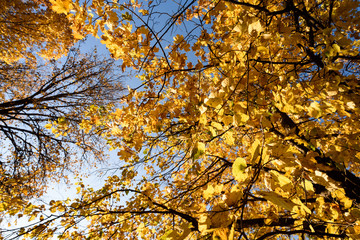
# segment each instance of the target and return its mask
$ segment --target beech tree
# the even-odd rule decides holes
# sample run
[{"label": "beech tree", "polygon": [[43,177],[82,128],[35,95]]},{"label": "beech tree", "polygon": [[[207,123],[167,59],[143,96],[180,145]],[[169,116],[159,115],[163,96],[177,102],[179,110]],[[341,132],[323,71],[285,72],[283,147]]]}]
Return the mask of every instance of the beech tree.
[{"label": "beech tree", "polygon": [[25,213],[32,219],[38,218],[38,223],[12,232],[15,236],[49,239],[55,235],[62,239],[288,239],[294,236],[299,239],[356,239],[360,238],[359,117],[359,38],[359,2],[354,0],[314,0],[256,1],[218,0],[180,1],[175,4],[168,1],[111,1],[95,0],[81,3],[67,0],[53,0],[52,10],[67,16],[75,37],[82,38],[89,34],[100,37],[114,58],[121,61],[122,70],[135,69],[142,84],[137,88],[130,88],[114,112],[109,107],[100,112],[98,106],[88,110],[90,118],[81,120],[81,128],[97,130],[111,147],[118,151],[119,163],[118,171],[109,177],[101,189],[86,188],[82,182],[78,183],[78,197],[62,201],[52,201],[47,205],[29,205]]},{"label": "beech tree", "polygon": [[114,60],[97,56],[96,51],[89,54],[81,54],[75,45],[76,41],[72,34],[71,26],[65,15],[58,14],[49,8],[51,2],[43,1],[2,1],[0,5],[0,29],[1,33],[0,48],[0,139],[2,146],[0,153],[0,205],[1,217],[10,216],[24,210],[33,199],[42,195],[46,190],[46,186],[49,180],[54,181],[66,180],[66,173],[73,172],[77,173],[78,168],[91,158],[92,162],[104,160],[105,155],[103,151],[105,146],[96,134],[80,128],[79,124],[85,117],[86,111],[94,105],[101,106],[111,105],[118,100],[121,93],[120,76],[116,74]]}]

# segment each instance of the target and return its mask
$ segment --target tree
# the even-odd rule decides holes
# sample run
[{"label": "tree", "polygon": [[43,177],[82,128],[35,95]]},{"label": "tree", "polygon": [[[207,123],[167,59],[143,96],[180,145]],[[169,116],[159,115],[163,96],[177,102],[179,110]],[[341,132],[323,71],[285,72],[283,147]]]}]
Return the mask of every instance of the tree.
[{"label": "tree", "polygon": [[65,16],[54,12],[49,8],[51,2],[43,1],[2,1],[0,9],[1,22],[0,59],[0,140],[2,144],[0,155],[0,209],[2,217],[16,214],[25,210],[33,199],[42,195],[45,191],[49,180],[55,181],[66,180],[66,173],[74,172],[89,159],[104,160],[105,155],[103,151],[105,146],[96,134],[89,129],[81,129],[79,125],[88,111],[103,111],[101,106],[113,105],[119,98],[121,90],[120,77],[116,72],[114,60],[97,56],[96,51],[89,54],[81,54],[79,49],[73,47],[75,40],[72,35],[69,22]]},{"label": "tree", "polygon": [[[131,1],[122,3],[97,0],[81,5],[63,0],[57,0],[52,9],[66,13],[77,36],[91,34],[100,37],[114,58],[122,60],[122,69],[134,68],[143,84],[138,88],[129,90],[116,111],[107,114],[92,112],[92,118],[82,121],[81,127],[97,129],[113,148],[117,149],[121,165],[118,174],[111,175],[100,190],[87,189],[80,181],[78,191],[79,197],[69,201],[53,201],[48,205],[38,206],[26,214],[32,217],[39,216],[39,223],[16,233],[26,237],[48,238],[57,235],[61,238],[118,239],[211,239],[284,239],[290,237],[322,239],[359,238],[360,232],[359,129],[359,2],[350,0],[338,1],[327,0],[245,1],[228,0],[212,1],[183,1],[175,5],[168,2],[147,2]],[[85,218],[89,223],[87,228],[79,228]],[[47,215],[38,210],[48,208],[53,214]],[[66,11],[58,9],[66,3]]]},{"label": "tree", "polygon": [[1,61],[8,63],[16,62],[24,57],[31,58],[35,58],[34,52],[48,59],[58,58],[65,54],[74,43],[74,39],[71,30],[69,21],[62,15],[54,13],[50,8],[51,4],[48,0],[36,0],[32,1],[14,0],[10,1],[2,0],[0,8],[0,31],[1,35],[0,46]]},{"label": "tree", "polygon": [[[71,145],[79,147],[76,153],[77,161],[81,161],[94,149],[96,157],[100,158],[100,152],[96,153],[94,142],[94,134],[86,133],[77,127],[84,117],[85,111],[94,104],[107,105],[118,99],[118,88],[114,87],[117,80],[112,74],[113,66],[113,60],[97,59],[95,55],[86,55],[82,57],[74,50],[69,53],[62,66],[55,61],[42,65],[31,66],[19,63],[9,65],[3,62],[0,71],[2,93],[0,107],[1,120],[0,127],[2,142],[9,144],[9,148],[3,148],[1,165],[4,177],[2,181],[6,190],[10,187],[3,181],[18,179],[20,183],[39,194],[39,189],[31,185],[36,184],[40,181],[45,180],[47,175],[51,173],[64,171],[66,167],[75,162],[70,160],[75,153],[70,149]],[[32,184],[24,184],[25,175]]]}]

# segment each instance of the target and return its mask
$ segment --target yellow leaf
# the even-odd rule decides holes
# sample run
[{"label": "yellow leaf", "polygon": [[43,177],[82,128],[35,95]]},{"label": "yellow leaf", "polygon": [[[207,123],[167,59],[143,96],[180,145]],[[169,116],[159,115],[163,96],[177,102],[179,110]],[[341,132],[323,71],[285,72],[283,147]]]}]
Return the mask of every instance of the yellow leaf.
[{"label": "yellow leaf", "polygon": [[352,206],[353,200],[350,199],[346,197],[344,198],[341,200],[340,199],[341,203],[343,203],[345,209],[348,209]]},{"label": "yellow leaf", "polygon": [[227,240],[233,240],[234,238],[235,230],[236,222],[235,220],[232,224],[229,235]]},{"label": "yellow leaf", "polygon": [[195,146],[192,152],[192,157],[195,159],[197,159],[205,153],[205,143],[201,142],[198,142]]},{"label": "yellow leaf", "polygon": [[203,192],[203,196],[205,199],[209,199],[209,198],[213,197],[213,195],[215,191],[214,187],[212,185],[208,185],[207,189]]},{"label": "yellow leaf", "polygon": [[5,203],[0,203],[0,211],[2,212],[7,208],[7,204]]},{"label": "yellow leaf", "polygon": [[179,233],[175,230],[170,230],[166,232],[165,233],[160,239],[161,240],[174,240],[178,239],[179,235]]},{"label": "yellow leaf", "polygon": [[201,105],[199,108],[200,113],[202,114],[206,112],[207,108],[205,105]]},{"label": "yellow leaf", "polygon": [[206,104],[211,107],[216,108],[217,108],[221,107],[222,103],[222,98],[214,97],[212,98],[208,98],[203,102]]},{"label": "yellow leaf", "polygon": [[242,125],[246,123],[249,119],[249,116],[243,113],[239,112],[235,113],[234,117],[237,125]]},{"label": "yellow leaf", "polygon": [[257,139],[256,139],[249,149],[249,154],[251,154],[252,158],[251,158],[252,160],[251,161],[252,163],[259,157],[261,149],[261,144],[259,140]]},{"label": "yellow leaf", "polygon": [[341,49],[339,45],[337,44],[333,44],[332,47],[334,49],[334,53],[338,53],[341,52]]},{"label": "yellow leaf", "polygon": [[73,34],[74,38],[80,40],[84,38],[85,36],[80,33],[76,31],[73,31]]},{"label": "yellow leaf", "polygon": [[279,183],[280,187],[284,188],[287,185],[292,185],[292,181],[288,178],[282,174],[276,171],[272,170],[271,169],[270,173],[275,180]]},{"label": "yellow leaf", "polygon": [[180,229],[183,231],[181,235],[182,236],[179,236],[177,240],[182,240],[186,239],[191,232],[192,231],[191,228],[192,224],[186,223],[186,222],[180,225]]},{"label": "yellow leaf", "polygon": [[312,182],[308,180],[304,180],[304,185],[305,191],[311,192],[315,192],[313,186]]},{"label": "yellow leaf", "polygon": [[62,13],[66,14],[70,12],[70,11],[73,7],[72,2],[71,0],[50,0],[51,4],[52,2],[52,7],[53,11],[54,11],[60,14]]},{"label": "yellow leaf", "polygon": [[263,28],[260,22],[260,20],[259,20],[257,21],[256,21],[250,24],[248,29],[248,33],[250,34],[254,31],[258,33],[262,32],[263,30]]},{"label": "yellow leaf", "polygon": [[267,53],[268,49],[266,47],[262,46],[258,46],[257,49],[258,52]]},{"label": "yellow leaf", "polygon": [[114,126],[111,130],[111,134],[114,135],[121,134],[122,133],[121,129],[117,126]]},{"label": "yellow leaf", "polygon": [[236,185],[231,188],[230,192],[226,193],[226,196],[225,203],[230,207],[234,205],[240,200],[242,196],[242,192],[237,185]]},{"label": "yellow leaf", "polygon": [[216,130],[211,126],[208,126],[208,128],[210,132],[213,137],[217,136]]},{"label": "yellow leaf", "polygon": [[228,126],[232,124],[233,122],[233,117],[231,116],[226,116],[226,115],[222,117],[222,122],[226,125],[224,126]]},{"label": "yellow leaf", "polygon": [[233,136],[233,132],[228,131],[223,135],[226,143],[230,145],[234,145],[235,140]]},{"label": "yellow leaf", "polygon": [[214,228],[213,234],[213,238],[211,239],[216,240],[228,240],[229,229],[227,228],[217,228],[215,230]]},{"label": "yellow leaf", "polygon": [[199,119],[199,123],[205,125],[207,124],[207,118],[206,114],[201,114]]},{"label": "yellow leaf", "polygon": [[264,221],[264,222],[266,225],[270,225],[273,221],[274,220],[270,218],[266,218]]},{"label": "yellow leaf", "polygon": [[269,201],[291,212],[296,205],[295,203],[294,203],[289,199],[284,198],[276,193],[275,192],[271,192],[260,191],[256,192],[259,194]]},{"label": "yellow leaf", "polygon": [[203,214],[200,214],[198,222],[199,224],[199,230],[201,233],[205,233],[209,228],[211,223],[211,221],[207,214],[205,213],[201,213]]},{"label": "yellow leaf", "polygon": [[109,17],[109,21],[113,23],[114,25],[117,24],[117,23],[119,19],[116,12],[112,11],[107,11],[107,13]]},{"label": "yellow leaf", "polygon": [[235,179],[236,180],[240,182],[241,182],[247,178],[247,173],[246,175],[245,170],[247,166],[246,160],[243,158],[238,157],[234,162],[232,168],[232,172]]},{"label": "yellow leaf", "polygon": [[219,122],[212,121],[211,123],[211,127],[212,126],[219,130],[223,130],[223,128],[222,124],[218,123]]},{"label": "yellow leaf", "polygon": [[149,13],[148,10],[140,9],[139,12],[143,15],[147,15]]},{"label": "yellow leaf", "polygon": [[51,207],[50,210],[51,213],[55,213],[57,211],[56,208],[57,207]]},{"label": "yellow leaf", "polygon": [[34,214],[32,214],[29,219],[28,222],[29,220],[29,222],[34,220],[36,217],[36,215]]},{"label": "yellow leaf", "polygon": [[317,118],[321,117],[322,113],[320,108],[320,104],[318,102],[314,101],[310,104],[310,105],[308,109],[309,113],[310,116],[316,118]]},{"label": "yellow leaf", "polygon": [[261,120],[262,120],[262,127],[267,128],[272,128],[272,126],[271,122],[267,117],[263,116]]},{"label": "yellow leaf", "polygon": [[124,12],[126,13],[122,14],[122,18],[125,20],[131,21],[132,19],[132,15],[128,12]]},{"label": "yellow leaf", "polygon": [[[302,202],[299,198],[293,198],[292,201],[294,203],[298,206],[296,207],[300,210],[296,213],[299,213],[304,216],[305,216],[307,212],[307,214],[311,214],[311,210],[304,204]],[[293,211],[295,210],[294,208]]]},{"label": "yellow leaf", "polygon": [[339,199],[341,203],[343,203],[345,209],[347,209],[351,207],[353,201],[346,196],[345,191],[344,189],[340,188],[341,189],[337,189],[331,192],[332,197],[334,197],[335,199],[335,197]]}]

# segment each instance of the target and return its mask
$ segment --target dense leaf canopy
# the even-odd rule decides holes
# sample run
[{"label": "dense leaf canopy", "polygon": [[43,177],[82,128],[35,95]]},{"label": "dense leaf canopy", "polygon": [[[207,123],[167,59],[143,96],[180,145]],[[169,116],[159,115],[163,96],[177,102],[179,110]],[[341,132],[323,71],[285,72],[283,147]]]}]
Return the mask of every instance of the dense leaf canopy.
[{"label": "dense leaf canopy", "polygon": [[49,7],[51,4],[46,0],[25,1],[21,0],[14,0],[10,1],[4,0],[0,0],[0,31],[1,35],[0,46],[1,61],[9,63],[20,60],[23,56],[34,58],[34,53],[36,52],[45,58],[58,58],[67,52],[70,46],[74,43],[69,21],[63,16],[54,13]]},{"label": "dense leaf canopy", "polygon": [[44,239],[56,236],[66,239],[288,239],[294,235],[300,238],[328,239],[345,238],[358,239],[360,235],[360,152],[359,141],[360,87],[359,83],[360,3],[355,0],[283,0],[248,0],[148,1],[88,1],[52,0],[52,10],[67,17],[74,37],[79,40],[88,35],[99,37],[114,59],[119,60],[123,71],[136,71],[140,87],[130,89],[118,104],[118,109],[93,106],[79,125],[87,131],[96,130],[118,154],[118,167],[99,190],[87,188],[80,181],[77,197],[66,201],[52,201],[47,205],[28,207],[24,213],[32,218],[39,217],[38,224],[23,228],[11,235]]}]

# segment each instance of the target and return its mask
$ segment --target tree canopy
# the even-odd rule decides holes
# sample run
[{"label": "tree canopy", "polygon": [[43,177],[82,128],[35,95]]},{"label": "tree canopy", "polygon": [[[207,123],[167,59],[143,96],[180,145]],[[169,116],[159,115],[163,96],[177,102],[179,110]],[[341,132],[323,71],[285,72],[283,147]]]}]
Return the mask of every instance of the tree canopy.
[{"label": "tree canopy", "polygon": [[84,118],[87,110],[95,104],[98,108],[112,104],[119,99],[121,88],[120,81],[115,69],[114,60],[98,56],[96,52],[85,54],[80,51],[72,32],[70,23],[66,17],[51,10],[49,1],[1,1],[0,12],[0,29],[1,35],[0,48],[0,139],[2,146],[0,153],[0,209],[2,217],[11,216],[23,211],[30,201],[46,192],[46,186],[49,180],[54,181],[66,180],[66,174],[76,171],[78,167],[91,158],[93,162],[103,160],[105,155],[103,151],[104,146],[96,133],[82,130],[79,125]]},{"label": "tree canopy", "polygon": [[[81,39],[89,35],[97,36],[121,66],[122,71],[135,71],[141,84],[136,88],[129,88],[115,109],[105,106],[92,106],[79,124],[82,129],[96,131],[118,154],[118,167],[100,189],[86,188],[82,182],[78,183],[78,197],[41,205],[28,205],[22,214],[39,221],[35,224],[9,232],[7,236],[50,239],[54,236],[64,239],[287,239],[358,239],[360,235],[360,152],[359,141],[360,87],[359,82],[360,2],[353,0],[287,0],[283,1],[261,0],[239,1],[235,0],[161,1],[107,1],[99,0],[87,1],[51,0],[53,11],[66,17],[75,39]],[[54,131],[65,133],[58,124]]]},{"label": "tree canopy", "polygon": [[54,13],[50,8],[51,4],[48,0],[37,0],[31,1],[15,0],[9,1],[5,0],[1,0],[0,13],[0,31],[1,35],[0,46],[1,61],[5,61],[7,63],[11,63],[19,60],[25,57],[34,58],[35,52],[45,58],[51,59],[60,57],[67,52],[70,46],[74,44],[74,38],[71,33],[70,22],[63,16]]}]

